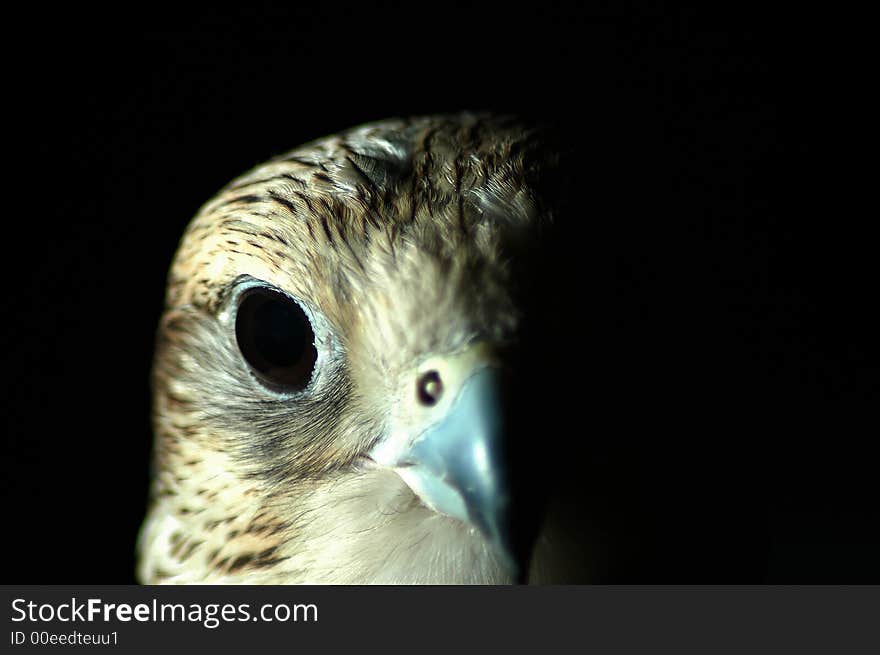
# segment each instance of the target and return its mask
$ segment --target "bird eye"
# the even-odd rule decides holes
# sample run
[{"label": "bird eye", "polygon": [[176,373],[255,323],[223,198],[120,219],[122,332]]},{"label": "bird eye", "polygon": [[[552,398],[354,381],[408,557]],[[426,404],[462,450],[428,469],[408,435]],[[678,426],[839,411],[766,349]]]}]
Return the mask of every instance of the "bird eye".
[{"label": "bird eye", "polygon": [[244,358],[262,383],[278,391],[298,391],[306,387],[312,375],[317,357],[314,333],[308,317],[297,302],[280,292],[265,288],[255,288],[244,293],[239,302],[235,328],[237,342]]}]

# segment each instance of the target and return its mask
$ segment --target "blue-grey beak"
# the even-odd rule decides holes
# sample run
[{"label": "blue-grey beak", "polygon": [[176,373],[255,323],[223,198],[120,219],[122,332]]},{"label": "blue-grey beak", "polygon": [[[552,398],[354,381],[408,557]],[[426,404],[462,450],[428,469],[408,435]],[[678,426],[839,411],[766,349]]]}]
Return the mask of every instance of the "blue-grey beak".
[{"label": "blue-grey beak", "polygon": [[478,529],[493,548],[514,577],[521,575],[510,536],[510,513],[511,497],[504,446],[505,432],[500,370],[492,366],[483,366],[471,372],[454,392],[444,416],[417,436],[396,464],[398,472],[429,507],[441,513],[461,519]]},{"label": "blue-grey beak", "polygon": [[[522,508],[528,509],[533,492],[523,485],[524,479],[517,478],[520,489],[515,499],[513,485],[515,436],[507,420],[511,407],[507,406],[509,375],[501,367],[494,346],[478,340],[460,351],[429,357],[402,377],[399,395],[394,400],[392,416],[387,433],[370,451],[369,456],[378,466],[393,470],[427,507],[440,514],[458,519],[478,533],[512,580],[523,582],[534,536],[529,524],[523,521]],[[520,475],[531,468],[519,466]]]}]

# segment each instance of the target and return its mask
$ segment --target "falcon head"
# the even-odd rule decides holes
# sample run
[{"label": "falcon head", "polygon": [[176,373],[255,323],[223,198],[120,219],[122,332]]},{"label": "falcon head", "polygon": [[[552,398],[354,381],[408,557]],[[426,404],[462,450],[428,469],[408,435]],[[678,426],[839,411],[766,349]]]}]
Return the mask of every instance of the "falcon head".
[{"label": "falcon head", "polygon": [[525,293],[536,240],[553,216],[554,204],[540,191],[557,173],[558,155],[540,132],[509,118],[465,115],[377,122],[308,144],[258,167],[232,182],[202,208],[187,228],[171,268],[154,363],[155,474],[151,506],[140,536],[138,574],[143,583],[506,583],[526,580],[552,552],[532,549],[541,529],[542,485],[535,443],[542,435],[522,435],[522,376]]}]

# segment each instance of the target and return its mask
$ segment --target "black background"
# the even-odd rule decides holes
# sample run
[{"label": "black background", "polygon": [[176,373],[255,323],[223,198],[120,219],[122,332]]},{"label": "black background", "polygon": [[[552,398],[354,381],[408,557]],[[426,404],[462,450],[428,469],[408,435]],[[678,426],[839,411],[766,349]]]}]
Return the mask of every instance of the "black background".
[{"label": "black background", "polygon": [[818,148],[832,122],[825,111],[829,90],[812,24],[762,13],[688,11],[653,5],[569,8],[542,2],[539,8],[490,10],[450,4],[357,6],[284,3],[226,11],[54,12],[17,25],[24,42],[10,73],[16,114],[9,135],[27,144],[14,166],[23,179],[6,190],[16,215],[6,216],[3,407],[6,451],[2,458],[5,525],[4,583],[132,582],[134,542],[146,503],[150,439],[148,371],[167,269],[187,219],[225,182],[256,163],[313,138],[380,117],[476,109],[518,113],[555,124],[582,153],[579,192],[559,258],[569,263],[560,342],[572,356],[559,407],[541,407],[578,435],[585,508],[600,542],[597,581],[616,583],[880,582],[880,522],[870,443],[877,436],[877,327],[868,217],[830,196],[827,179],[840,162],[819,157]]}]

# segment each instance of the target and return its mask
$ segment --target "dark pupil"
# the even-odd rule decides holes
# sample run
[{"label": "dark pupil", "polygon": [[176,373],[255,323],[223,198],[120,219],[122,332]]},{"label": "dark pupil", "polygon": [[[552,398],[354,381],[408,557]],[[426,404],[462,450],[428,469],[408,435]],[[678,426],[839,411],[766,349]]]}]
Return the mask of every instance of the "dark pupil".
[{"label": "dark pupil", "polygon": [[314,344],[314,335],[307,317],[297,303],[281,293],[266,289],[248,291],[239,306],[236,322],[236,337],[244,358],[264,382],[287,389],[304,387],[308,383],[317,355]]},{"label": "dark pupil", "polygon": [[306,346],[306,331],[302,320],[288,303],[277,300],[266,300],[255,309],[253,318],[254,326],[254,345],[262,359],[275,366],[287,366],[297,363]]}]

